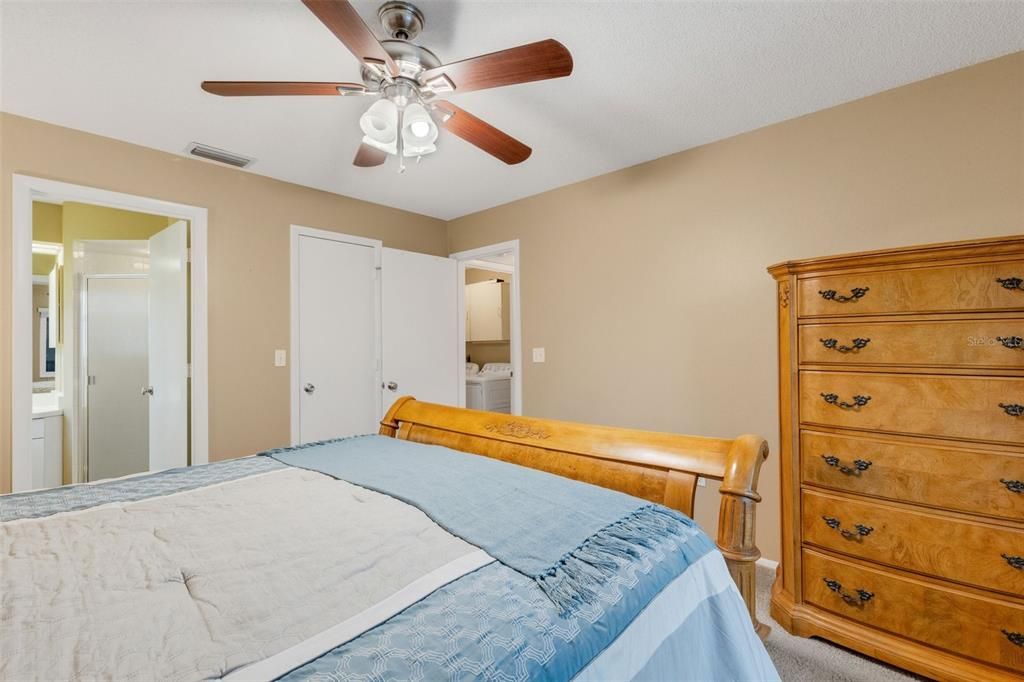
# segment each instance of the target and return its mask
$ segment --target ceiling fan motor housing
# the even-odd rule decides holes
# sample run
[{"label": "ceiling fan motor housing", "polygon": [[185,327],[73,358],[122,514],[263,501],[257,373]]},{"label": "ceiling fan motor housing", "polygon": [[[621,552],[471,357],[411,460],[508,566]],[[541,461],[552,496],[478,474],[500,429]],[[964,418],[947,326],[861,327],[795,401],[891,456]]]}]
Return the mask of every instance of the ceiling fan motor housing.
[{"label": "ceiling fan motor housing", "polygon": [[424,20],[422,12],[416,7],[410,3],[399,0],[393,0],[382,4],[378,11],[378,17],[387,35],[393,39],[410,41],[415,39],[423,28]]},{"label": "ceiling fan motor housing", "polygon": [[[417,77],[424,71],[441,65],[440,61],[434,53],[423,47],[401,40],[384,40],[379,43],[391,57],[399,68],[398,78],[408,79],[417,85]],[[379,72],[364,66],[361,72],[361,77],[366,86],[372,90],[381,90],[383,78]]]}]

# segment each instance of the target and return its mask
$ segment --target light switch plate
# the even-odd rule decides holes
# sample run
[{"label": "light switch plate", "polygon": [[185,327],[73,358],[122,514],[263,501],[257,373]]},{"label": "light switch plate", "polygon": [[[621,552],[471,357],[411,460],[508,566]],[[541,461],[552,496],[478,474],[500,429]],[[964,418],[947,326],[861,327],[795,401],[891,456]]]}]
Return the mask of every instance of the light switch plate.
[{"label": "light switch plate", "polygon": [[532,358],[534,363],[545,363],[545,348],[541,347],[542,348],[532,348]]},{"label": "light switch plate", "polygon": [[277,349],[279,350],[275,350],[274,357],[274,367],[282,367],[286,366],[286,351],[282,349]]}]

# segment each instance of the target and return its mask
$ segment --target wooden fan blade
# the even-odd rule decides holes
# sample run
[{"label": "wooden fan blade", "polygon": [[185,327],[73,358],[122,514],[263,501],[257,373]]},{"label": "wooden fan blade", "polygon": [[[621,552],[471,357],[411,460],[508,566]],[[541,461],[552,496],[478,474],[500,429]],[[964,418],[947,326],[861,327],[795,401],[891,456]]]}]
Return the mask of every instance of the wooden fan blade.
[{"label": "wooden fan blade", "polygon": [[556,40],[549,39],[436,67],[425,71],[419,75],[418,79],[422,86],[443,75],[453,83],[458,93],[568,76],[574,67],[572,57],[568,50]]},{"label": "wooden fan blade", "polygon": [[530,148],[514,138],[449,102],[442,100],[435,103],[436,108],[449,116],[440,123],[447,130],[467,141],[509,165],[518,164],[527,159],[533,153]]},{"label": "wooden fan blade", "polygon": [[358,167],[370,167],[382,165],[387,159],[387,153],[364,143],[358,148],[352,164]]},{"label": "wooden fan blade", "polygon": [[222,96],[274,96],[307,95],[340,96],[339,87],[350,90],[353,94],[365,92],[365,87],[359,84],[340,82],[277,82],[255,81],[205,81],[201,84],[202,89],[210,93]]},{"label": "wooden fan blade", "polygon": [[391,76],[397,76],[399,72],[398,67],[352,6],[347,0],[302,0],[306,7],[361,61],[368,61],[384,65]]}]

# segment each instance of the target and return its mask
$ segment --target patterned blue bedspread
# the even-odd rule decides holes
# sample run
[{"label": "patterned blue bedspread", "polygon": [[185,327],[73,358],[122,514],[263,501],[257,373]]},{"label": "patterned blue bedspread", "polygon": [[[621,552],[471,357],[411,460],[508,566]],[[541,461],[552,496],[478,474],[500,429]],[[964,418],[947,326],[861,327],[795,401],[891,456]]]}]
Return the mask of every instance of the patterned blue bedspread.
[{"label": "patterned blue bedspread", "polygon": [[[774,680],[779,678],[753,630],[742,601],[710,539],[693,524],[683,533],[671,533],[639,546],[633,554],[614,557],[615,567],[595,588],[594,596],[570,611],[558,607],[533,578],[498,561],[455,580],[372,629],[286,674],[282,679],[355,680],[571,680],[638,679],[661,680]],[[172,494],[259,474],[288,466],[270,457],[251,457],[225,462],[105,482],[0,497],[0,521],[33,518],[115,502],[127,502]]]}]

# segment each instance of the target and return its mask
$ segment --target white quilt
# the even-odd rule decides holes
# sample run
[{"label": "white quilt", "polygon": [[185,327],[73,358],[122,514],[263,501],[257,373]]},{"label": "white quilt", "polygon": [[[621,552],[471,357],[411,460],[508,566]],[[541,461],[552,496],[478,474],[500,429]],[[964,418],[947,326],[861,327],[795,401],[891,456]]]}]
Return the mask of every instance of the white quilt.
[{"label": "white quilt", "polygon": [[430,574],[442,583],[459,575],[444,576],[446,566],[461,566],[462,574],[490,560],[479,549],[447,533],[419,510],[372,491],[301,469],[286,469],[164,497],[0,524],[0,680],[44,679],[191,680],[220,676],[290,648],[358,616]]}]

